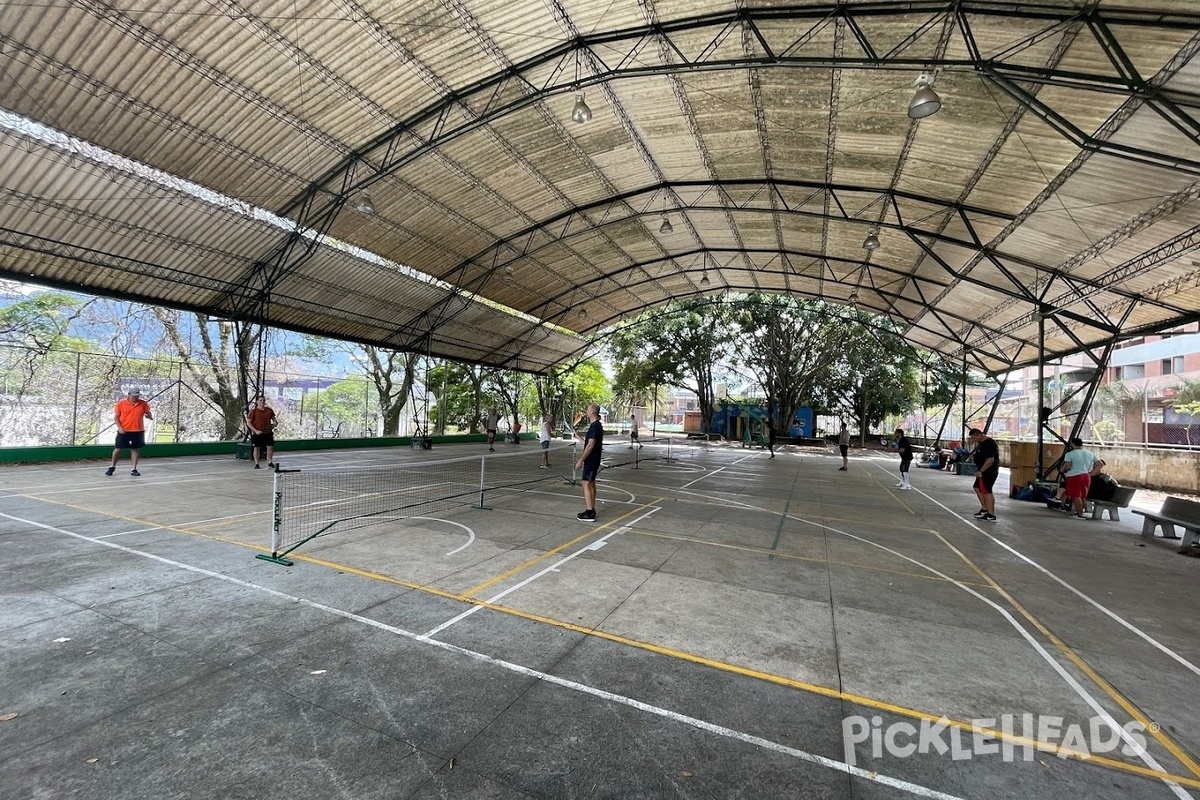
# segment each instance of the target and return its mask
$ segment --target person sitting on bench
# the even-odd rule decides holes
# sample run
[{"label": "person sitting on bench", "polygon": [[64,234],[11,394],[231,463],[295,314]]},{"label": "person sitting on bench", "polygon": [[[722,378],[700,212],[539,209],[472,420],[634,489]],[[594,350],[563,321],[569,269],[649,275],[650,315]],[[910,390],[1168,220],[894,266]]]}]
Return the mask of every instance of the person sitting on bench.
[{"label": "person sitting on bench", "polygon": [[1104,502],[1108,502],[1112,500],[1116,490],[1120,485],[1115,479],[1104,471],[1106,462],[1098,459],[1090,472],[1091,478],[1087,499]]}]

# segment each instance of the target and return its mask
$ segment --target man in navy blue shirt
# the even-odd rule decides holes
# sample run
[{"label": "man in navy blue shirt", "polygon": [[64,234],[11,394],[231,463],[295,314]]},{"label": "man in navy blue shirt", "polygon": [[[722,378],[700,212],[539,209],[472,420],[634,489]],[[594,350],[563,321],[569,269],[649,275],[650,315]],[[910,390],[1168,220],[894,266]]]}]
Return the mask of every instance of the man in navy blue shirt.
[{"label": "man in navy blue shirt", "polygon": [[600,406],[594,403],[588,406],[587,415],[589,426],[585,435],[583,450],[575,466],[581,470],[581,480],[586,508],[576,516],[583,521],[596,521],[596,488],[595,481],[600,467],[603,437],[603,428],[599,420]]}]

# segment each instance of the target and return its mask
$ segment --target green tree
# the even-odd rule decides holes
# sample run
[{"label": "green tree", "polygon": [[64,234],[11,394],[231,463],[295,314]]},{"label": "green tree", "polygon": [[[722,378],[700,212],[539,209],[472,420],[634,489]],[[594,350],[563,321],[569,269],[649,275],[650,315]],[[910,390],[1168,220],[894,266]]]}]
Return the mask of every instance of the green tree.
[{"label": "green tree", "polygon": [[510,370],[488,368],[483,371],[485,392],[489,397],[499,398],[501,417],[510,420],[510,424],[517,422],[521,416],[521,401],[532,382],[532,377],[528,374]]},{"label": "green tree", "polygon": [[560,421],[565,420],[570,424],[575,421],[568,418],[573,414],[581,414],[591,402],[603,406],[609,404],[612,399],[610,384],[598,359],[594,357],[587,357],[575,363],[560,365],[541,375],[535,376],[530,390],[537,416],[550,415],[552,427],[557,427]]},{"label": "green tree", "polygon": [[[183,362],[185,370],[203,395],[221,409],[224,429],[220,435],[225,439],[235,439],[243,425],[243,414],[250,404],[251,387],[257,385],[258,379],[254,368],[256,351],[263,334],[263,327],[252,323],[227,320],[212,320],[204,316],[151,305],[149,311],[162,327],[164,338]],[[189,327],[184,324],[189,315],[195,323]]]},{"label": "green tree", "polygon": [[841,313],[844,324],[849,326],[842,355],[831,366],[824,378],[813,390],[820,406],[827,413],[845,415],[856,420],[864,442],[870,428],[891,414],[907,413],[921,402],[923,395],[919,359],[915,350],[902,339],[897,331],[885,320],[855,310]]},{"label": "green tree", "polygon": [[420,354],[404,352],[309,335],[303,335],[299,345],[289,350],[287,355],[311,359],[327,359],[337,353],[348,355],[351,361],[360,367],[362,373],[371,384],[383,422],[381,432],[383,436],[396,436],[400,434],[399,425],[402,413],[408,402],[417,374],[417,364]]},{"label": "green tree", "polygon": [[732,320],[738,333],[739,351],[745,353],[754,377],[763,390],[767,406],[777,430],[786,431],[799,408],[810,403],[815,389],[845,350],[851,330],[825,303],[786,296],[753,294],[734,304]]},{"label": "green tree", "polygon": [[1178,414],[1187,415],[1188,421],[1184,423],[1186,442],[1188,446],[1192,446],[1191,435],[1191,428],[1196,417],[1200,415],[1200,379],[1183,379],[1181,383],[1177,388],[1174,396],[1169,402],[1172,407]]},{"label": "green tree", "polygon": [[410,396],[415,379],[418,353],[406,353],[364,345],[361,350],[365,357],[364,367],[368,379],[372,383],[380,409],[383,422],[382,436],[399,436],[400,418]]},{"label": "green tree", "polygon": [[714,381],[723,371],[724,358],[736,338],[730,321],[731,309],[724,301],[697,297],[679,301],[644,313],[631,323],[609,335],[608,345],[620,385],[627,391],[637,389],[643,390],[656,385],[668,385],[694,392],[697,396],[704,430],[711,429],[714,399]]},{"label": "green tree", "polygon": [[317,431],[337,437],[357,435],[369,428],[374,420],[374,414],[369,401],[372,390],[369,381],[360,377],[340,380],[325,388],[308,392],[302,401],[300,412],[301,416],[317,414]]},{"label": "green tree", "polygon": [[447,425],[468,429],[471,434],[480,432],[481,414],[484,398],[483,384],[484,378],[484,369],[476,365],[468,365],[460,362],[447,360],[430,369],[428,391],[433,391],[438,401],[431,414],[432,421],[443,431]]}]

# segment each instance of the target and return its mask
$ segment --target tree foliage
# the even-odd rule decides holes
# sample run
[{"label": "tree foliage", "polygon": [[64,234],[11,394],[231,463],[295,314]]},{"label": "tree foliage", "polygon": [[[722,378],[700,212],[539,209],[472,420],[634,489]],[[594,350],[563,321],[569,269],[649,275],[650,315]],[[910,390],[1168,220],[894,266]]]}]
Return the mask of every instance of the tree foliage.
[{"label": "tree foliage", "polygon": [[[150,311],[162,326],[164,337],[184,364],[184,368],[203,394],[222,410],[224,425],[222,438],[235,439],[243,426],[243,414],[250,404],[251,386],[257,384],[254,367],[255,351],[263,334],[263,327],[252,323],[224,320],[210,320],[204,316],[151,305]],[[185,320],[189,316],[194,320],[193,337],[185,327]]]},{"label": "tree foliage", "polygon": [[744,355],[755,379],[760,386],[777,430],[787,430],[800,406],[811,404],[815,391],[844,352],[853,329],[824,303],[787,296],[752,294],[733,305],[732,320],[738,338],[737,351]]},{"label": "tree foliage", "polygon": [[436,407],[430,415],[439,430],[444,431],[448,424],[475,434],[481,430],[481,413],[485,399],[483,390],[484,372],[482,367],[447,360],[430,369],[428,390],[433,392],[437,399]]},{"label": "tree foliage", "polygon": [[713,412],[715,379],[725,373],[725,358],[736,337],[731,321],[732,310],[728,303],[702,298],[689,298],[644,313],[629,325],[615,332],[609,337],[608,346],[617,374],[615,384],[619,391],[630,395],[664,384],[696,393],[704,430],[710,429]]},{"label": "tree foliage", "polygon": [[0,307],[0,344],[21,347],[43,354],[54,348],[63,349],[69,326],[88,308],[88,303],[72,295],[56,291],[37,291],[10,304]]},{"label": "tree foliage", "polygon": [[886,321],[856,310],[843,310],[842,317],[849,330],[842,356],[836,360],[814,393],[817,404],[823,411],[856,420],[864,438],[870,427],[882,421],[887,415],[905,413],[922,401],[923,393],[919,359],[916,353]]}]

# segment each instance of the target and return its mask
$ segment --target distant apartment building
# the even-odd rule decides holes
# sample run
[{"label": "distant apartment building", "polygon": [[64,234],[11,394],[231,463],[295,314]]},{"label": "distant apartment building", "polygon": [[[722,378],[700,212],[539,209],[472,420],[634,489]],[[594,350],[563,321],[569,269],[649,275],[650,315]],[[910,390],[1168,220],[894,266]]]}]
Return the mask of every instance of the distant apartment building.
[{"label": "distant apartment building", "polygon": [[[1072,356],[1044,367],[1046,405],[1055,408],[1049,426],[1064,435],[1071,429],[1083,393],[1075,391],[1098,376],[1100,384],[1082,432],[1091,441],[1181,445],[1200,444],[1200,416],[1183,413],[1174,404],[1189,397],[1189,384],[1193,393],[1200,387],[1200,323],[1191,323],[1171,330],[1123,342],[1114,350],[1104,373],[1096,376],[1094,364],[1084,356]],[[1010,375],[1005,394],[998,407],[992,430],[1007,436],[1022,438],[1035,437],[1038,416],[1037,367],[1028,367]]]}]

